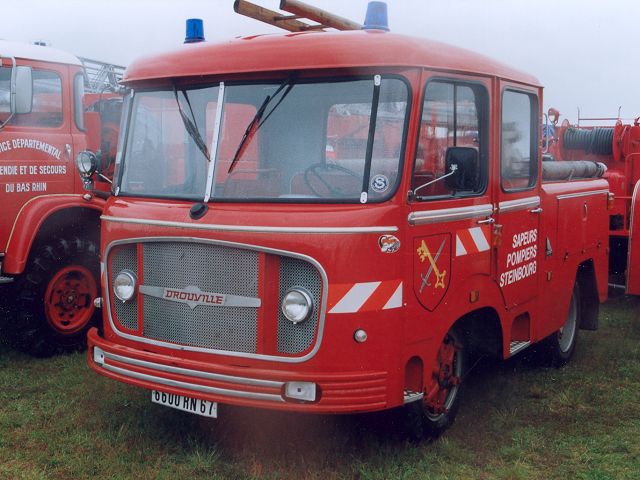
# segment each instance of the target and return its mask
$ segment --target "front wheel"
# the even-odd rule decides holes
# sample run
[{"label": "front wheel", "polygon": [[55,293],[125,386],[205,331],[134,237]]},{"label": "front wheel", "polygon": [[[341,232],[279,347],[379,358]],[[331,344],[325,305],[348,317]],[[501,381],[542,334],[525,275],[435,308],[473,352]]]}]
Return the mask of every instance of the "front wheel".
[{"label": "front wheel", "polygon": [[431,379],[431,384],[426,388],[423,400],[410,403],[404,407],[410,436],[416,439],[428,436],[437,436],[444,432],[453,422],[459,409],[462,389],[462,382],[466,367],[466,351],[464,347],[462,336],[452,329],[444,338],[439,348]]},{"label": "front wheel", "polygon": [[7,327],[15,345],[22,350],[35,356],[46,357],[64,351],[80,350],[86,346],[86,334],[88,329],[98,321],[98,315],[93,301],[98,295],[98,274],[99,268],[98,247],[95,241],[78,237],[60,239],[36,248],[30,257],[26,269],[14,284],[16,299],[14,317]]}]

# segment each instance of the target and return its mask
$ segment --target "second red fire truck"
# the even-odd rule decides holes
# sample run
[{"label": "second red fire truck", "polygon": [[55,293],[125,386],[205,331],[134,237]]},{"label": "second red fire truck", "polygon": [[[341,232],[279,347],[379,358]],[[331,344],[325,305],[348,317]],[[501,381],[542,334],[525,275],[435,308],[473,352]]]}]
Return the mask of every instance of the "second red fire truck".
[{"label": "second red fire truck", "polygon": [[[481,353],[506,359],[537,342],[557,366],[571,359],[580,328],[596,329],[598,306],[607,293],[608,208],[613,205],[601,163],[574,162],[577,173],[569,176],[561,166],[542,169],[540,136],[542,91],[537,79],[482,56],[435,42],[388,33],[384,19],[370,15],[360,31],[320,32],[302,28],[300,19],[282,19],[240,0],[235,8],[286,26],[292,33],[241,38],[220,44],[194,42],[176,51],[139,60],[127,70],[123,82],[133,90],[126,102],[113,191],[102,216],[102,267],[104,326],[89,331],[89,366],[99,374],[150,390],[152,402],[215,417],[218,403],[312,413],[356,413],[404,407],[415,429],[438,434],[455,418],[470,359]],[[343,30],[359,28],[323,12],[305,10],[307,16]],[[295,13],[301,2],[282,2]]]}]

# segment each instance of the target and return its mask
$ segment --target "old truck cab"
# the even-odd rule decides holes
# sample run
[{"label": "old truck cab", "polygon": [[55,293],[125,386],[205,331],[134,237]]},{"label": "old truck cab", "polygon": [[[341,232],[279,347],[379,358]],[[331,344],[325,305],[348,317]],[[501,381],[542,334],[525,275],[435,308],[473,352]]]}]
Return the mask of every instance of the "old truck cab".
[{"label": "old truck cab", "polygon": [[307,32],[241,38],[219,44],[193,43],[172,52],[135,61],[125,73],[124,82],[130,89],[117,159],[114,189],[102,216],[103,328],[89,331],[89,366],[99,374],[153,391],[152,401],[215,417],[217,403],[315,413],[353,413],[404,407],[418,427],[437,434],[451,423],[458,407],[463,375],[472,356],[487,353],[504,359],[541,340],[557,365],[570,359],[580,327],[595,328],[598,304],[606,296],[608,187],[595,163],[582,178],[553,175],[543,184],[539,134],[543,91],[536,79],[479,55],[435,42],[390,33],[378,28],[344,32]]}]

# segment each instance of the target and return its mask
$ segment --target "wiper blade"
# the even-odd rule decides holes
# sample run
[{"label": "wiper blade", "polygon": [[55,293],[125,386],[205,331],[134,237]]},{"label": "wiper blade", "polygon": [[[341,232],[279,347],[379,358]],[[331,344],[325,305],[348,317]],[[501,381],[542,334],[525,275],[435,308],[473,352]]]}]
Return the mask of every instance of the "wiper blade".
[{"label": "wiper blade", "polygon": [[[281,84],[273,95],[267,95],[254,116],[247,126],[230,164],[227,174],[231,173],[258,130],[274,112],[290,92],[294,85],[293,80],[288,78]],[[287,88],[279,100],[270,111],[268,115],[262,120],[265,111],[268,105],[286,86]]]},{"label": "wiper blade", "polygon": [[180,115],[186,130],[195,143],[198,148],[204,155],[208,161],[211,161],[210,154],[205,142],[195,124],[195,118],[188,95],[184,89],[180,90],[184,97],[190,110],[191,118],[187,116],[182,107],[178,97],[178,91],[175,84],[173,86],[174,94]]}]

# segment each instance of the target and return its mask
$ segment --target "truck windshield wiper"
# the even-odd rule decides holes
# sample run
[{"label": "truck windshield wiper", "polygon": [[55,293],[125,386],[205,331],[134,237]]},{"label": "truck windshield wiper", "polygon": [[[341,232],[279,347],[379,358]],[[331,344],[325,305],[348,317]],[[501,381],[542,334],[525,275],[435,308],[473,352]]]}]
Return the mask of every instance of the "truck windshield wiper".
[{"label": "truck windshield wiper", "polygon": [[[227,174],[231,173],[258,130],[274,112],[290,92],[294,85],[293,79],[288,78],[280,85],[273,95],[267,95],[258,109],[256,113],[248,125],[237,148],[230,165]],[[271,102],[286,86],[286,89],[276,104],[272,108],[267,116],[263,120],[262,118],[267,107]]]},{"label": "truck windshield wiper", "polygon": [[188,105],[191,118],[188,117],[182,107],[178,97],[178,91],[175,84],[173,86],[174,94],[180,115],[186,130],[199,149],[204,155],[208,161],[211,161],[210,154],[205,142],[200,133],[195,123],[195,118],[188,95],[187,96],[186,90],[182,89],[180,91],[184,97]]}]

